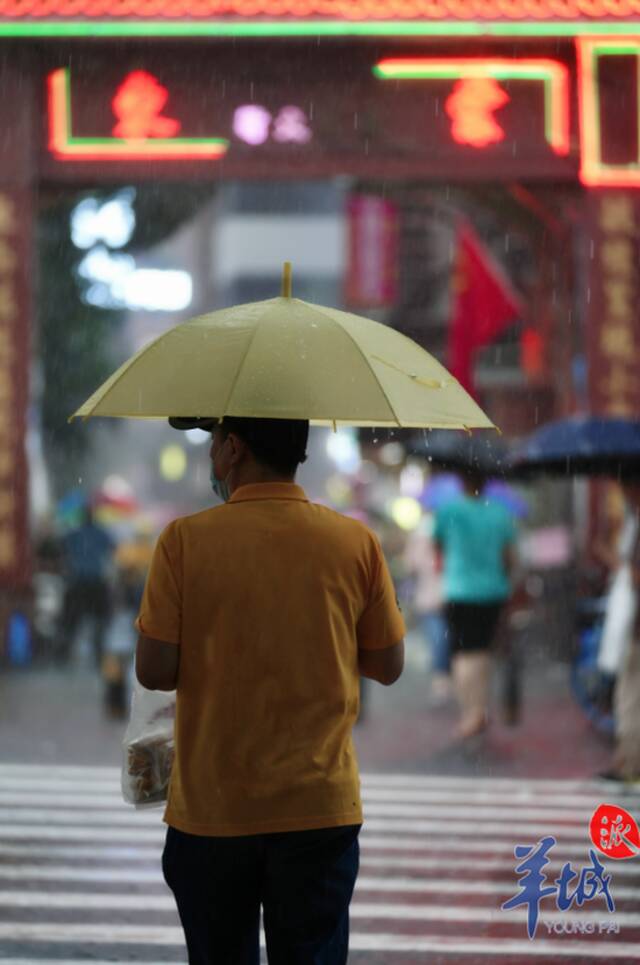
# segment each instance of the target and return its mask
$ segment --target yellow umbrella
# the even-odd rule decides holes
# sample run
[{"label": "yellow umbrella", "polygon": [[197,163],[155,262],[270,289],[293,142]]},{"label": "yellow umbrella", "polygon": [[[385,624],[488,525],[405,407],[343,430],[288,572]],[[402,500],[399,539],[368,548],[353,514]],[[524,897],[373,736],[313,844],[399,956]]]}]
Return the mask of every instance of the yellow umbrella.
[{"label": "yellow umbrella", "polygon": [[312,425],[348,425],[386,427],[493,428],[491,421],[447,370],[415,342],[391,328],[356,315],[291,298],[291,264],[284,263],[282,297],[237,306],[202,315],[171,328],[124,363],[71,417],[99,416],[141,418],[242,416],[247,417],[309,419]]}]

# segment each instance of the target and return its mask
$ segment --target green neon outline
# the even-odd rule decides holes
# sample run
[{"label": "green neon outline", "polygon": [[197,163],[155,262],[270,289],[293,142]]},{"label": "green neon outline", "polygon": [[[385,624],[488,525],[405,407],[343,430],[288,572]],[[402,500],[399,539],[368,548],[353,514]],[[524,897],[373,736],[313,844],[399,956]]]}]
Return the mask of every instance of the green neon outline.
[{"label": "green neon outline", "polygon": [[[130,153],[133,149],[130,141],[122,138],[108,137],[78,137],[71,134],[72,115],[72,102],[70,68],[63,68],[65,81],[65,94],[67,106],[67,119],[65,143],[66,148],[81,147],[97,147],[112,146],[116,148],[122,147],[122,151],[114,151],[114,155]],[[213,147],[228,148],[230,144],[229,139],[220,137],[210,138],[185,137],[181,138],[153,138],[145,139],[145,143],[162,146],[175,145],[179,147],[191,145]],[[150,160],[154,160],[154,152],[152,151],[147,154]],[[140,152],[145,153],[144,147],[140,146]],[[174,160],[170,157],[158,160]],[[80,154],[77,159],[83,160]]]},{"label": "green neon outline", "polygon": [[[189,145],[217,146],[228,147],[230,142],[225,138],[153,138],[146,138],[141,141],[140,151],[144,153],[145,149],[144,145],[150,144],[163,146],[172,145],[184,146]],[[103,146],[108,145],[121,146],[128,151],[135,150],[131,142],[121,138],[97,137],[87,137],[67,136],[66,143],[67,147],[80,146]],[[154,157],[151,152],[150,157]]]},{"label": "green neon outline", "polygon": [[592,73],[596,104],[596,137],[597,157],[596,164],[601,170],[609,166],[603,164],[601,156],[601,107],[599,81],[599,69],[597,47],[591,51],[592,61]]},{"label": "green neon outline", "polygon": [[[513,66],[489,67],[485,68],[487,75],[499,80],[541,80],[544,85],[544,120],[545,138],[552,149],[551,127],[552,103],[553,93],[552,89],[553,79],[549,74],[549,70],[543,67],[521,66],[514,64]],[[396,81],[418,79],[458,79],[461,75],[460,70],[454,66],[431,68],[426,65],[410,72],[392,73],[386,72],[377,65],[373,66],[372,71],[377,78],[388,81],[392,79]]]},{"label": "green neon outline", "polygon": [[24,22],[15,20],[0,21],[0,37],[70,38],[75,37],[185,37],[189,36],[228,37],[353,36],[470,36],[572,37],[593,35],[606,37],[640,35],[640,21],[615,23],[611,21],[584,22],[580,21],[561,22],[449,21],[432,22],[414,21],[360,21],[356,22],[321,20],[257,21],[209,21],[205,22],[137,20]]},{"label": "green neon outline", "polygon": [[[381,79],[388,80],[431,79],[429,78],[446,79],[457,78],[461,76],[461,70],[467,71],[468,62],[463,69],[453,64],[449,67],[431,67],[427,65],[408,71],[399,71],[395,73],[384,72],[377,64],[372,69],[373,73]],[[544,67],[520,66],[516,63],[497,67],[485,66],[483,58],[478,58],[478,63],[489,76],[501,79],[524,79],[549,80],[549,69]],[[464,58],[468,61],[473,58]]]},{"label": "green neon outline", "polygon": [[601,46],[593,47],[598,57],[605,55],[609,56],[616,55],[637,55],[640,49],[640,44],[625,46],[617,45],[613,46],[609,46],[605,43]]},{"label": "green neon outline", "polygon": [[635,56],[637,68],[637,85],[638,129],[640,133],[640,44],[625,46],[619,45],[611,46],[605,41],[600,45],[595,45],[591,51],[593,76],[596,100],[596,116],[594,120],[596,127],[597,158],[595,160],[594,169],[604,174],[609,173],[640,173],[640,136],[638,146],[638,157],[636,162],[614,165],[603,162],[601,155],[602,140],[601,135],[601,110],[598,61],[601,56],[611,56],[616,55]]}]

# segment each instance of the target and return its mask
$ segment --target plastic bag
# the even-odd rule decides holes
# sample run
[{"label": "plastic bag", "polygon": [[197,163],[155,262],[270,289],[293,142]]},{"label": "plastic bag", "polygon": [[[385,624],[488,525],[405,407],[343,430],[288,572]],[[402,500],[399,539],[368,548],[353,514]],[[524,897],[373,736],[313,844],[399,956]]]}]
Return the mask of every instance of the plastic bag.
[{"label": "plastic bag", "polygon": [[618,672],[632,639],[637,607],[637,599],[630,564],[624,563],[618,568],[611,585],[607,599],[605,615],[597,662],[598,668],[602,671],[615,676]]},{"label": "plastic bag", "polygon": [[123,758],[121,772],[121,785],[124,801],[138,808],[158,807],[163,805],[166,801],[174,754],[174,731],[176,692],[149,691],[136,680],[133,688],[130,719],[123,741]]}]

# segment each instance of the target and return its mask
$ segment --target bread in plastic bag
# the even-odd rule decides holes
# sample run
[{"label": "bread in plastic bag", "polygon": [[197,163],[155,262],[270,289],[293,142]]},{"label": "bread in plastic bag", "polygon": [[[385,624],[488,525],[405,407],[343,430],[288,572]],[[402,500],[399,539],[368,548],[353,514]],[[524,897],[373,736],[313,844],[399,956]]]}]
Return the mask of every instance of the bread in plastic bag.
[{"label": "bread in plastic bag", "polygon": [[174,754],[174,729],[176,692],[149,691],[136,681],[133,688],[130,719],[123,740],[123,758],[121,772],[121,785],[124,801],[138,808],[162,806],[166,801]]}]

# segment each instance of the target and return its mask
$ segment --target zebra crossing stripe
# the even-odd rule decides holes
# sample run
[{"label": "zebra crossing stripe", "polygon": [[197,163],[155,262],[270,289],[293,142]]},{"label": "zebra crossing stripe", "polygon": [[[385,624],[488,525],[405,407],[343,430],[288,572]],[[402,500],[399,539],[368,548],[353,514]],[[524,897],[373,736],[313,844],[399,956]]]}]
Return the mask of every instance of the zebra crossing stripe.
[{"label": "zebra crossing stripe", "polygon": [[[116,852],[122,852],[121,856],[108,854],[107,858],[118,858],[118,868],[88,868],[76,865],[22,864],[3,864],[1,860],[8,856],[6,848],[0,848],[0,879],[30,879],[55,880],[59,878],[81,881],[145,881],[162,880],[159,870],[146,869],[133,870],[122,868],[122,857],[131,859],[131,854],[125,849],[112,849]],[[389,858],[371,856],[361,851],[360,870],[387,869],[444,873],[456,870],[469,870],[469,864],[467,860],[393,857]],[[640,899],[640,868],[628,862],[608,864],[603,856],[603,863],[609,872],[614,871],[616,880],[621,877],[639,878],[633,894]],[[94,849],[87,849],[78,855],[79,849],[61,848],[56,850],[56,854],[31,853],[31,857],[45,857],[89,859],[95,860],[102,856]],[[499,871],[509,873],[514,873],[514,861],[500,861],[482,860],[482,870],[488,872]],[[160,851],[138,853],[134,860],[160,867]],[[564,862],[552,859],[547,867],[547,875],[559,873]],[[12,853],[12,857],[25,857],[23,849],[17,847]],[[620,894],[620,889],[616,887],[616,895]]]},{"label": "zebra crossing stripe", "polygon": [[[524,836],[540,837],[555,829],[564,838],[584,839],[588,816],[578,825],[561,825],[517,820],[512,813],[511,820],[502,822],[463,820],[447,818],[445,836],[471,836],[488,835],[505,836],[517,842]],[[38,834],[41,827],[47,827],[71,825],[78,829],[89,828],[100,829],[104,827],[105,818],[95,811],[56,811],[52,809],[0,808],[0,837],[5,829],[14,827],[19,823],[32,822],[31,826]],[[368,830],[385,830],[404,832],[432,833],[443,837],[443,820],[422,820],[418,818],[404,818],[400,821],[388,816],[369,817],[377,809],[364,807],[364,815]],[[117,826],[135,827],[156,825],[162,830],[158,815],[123,811],[109,812],[108,822],[113,829]]]},{"label": "zebra crossing stripe", "polygon": [[[175,903],[171,894],[161,895],[72,892],[0,891],[0,907],[25,908],[68,909],[108,911],[162,911],[175,912]],[[471,922],[494,923],[526,922],[527,916],[526,911],[517,910],[505,912],[496,906],[451,907],[440,905],[425,906],[413,904],[378,902],[360,902],[356,900],[350,906],[350,917],[379,920],[386,919],[400,921]],[[610,919],[621,926],[640,927],[640,912],[617,911],[613,918],[603,907],[597,911],[577,911],[573,916],[577,921],[597,923]],[[566,921],[566,912],[544,910],[544,919],[550,921]]]},{"label": "zebra crossing stripe", "polygon": [[[568,793],[576,791],[580,794],[586,794],[598,797],[602,795],[603,785],[597,781],[581,779],[565,779],[559,778],[547,779],[496,777],[467,777],[459,776],[360,772],[362,788],[397,788],[460,791],[466,795],[468,791],[479,792],[484,790],[495,798],[496,793],[502,794],[511,790],[517,795],[554,792],[564,799]],[[88,783],[92,788],[100,780],[111,783],[112,787],[120,787],[120,768],[115,766],[2,763],[0,767],[0,779],[24,777],[52,778],[58,781],[77,778],[86,788]],[[633,787],[616,788],[616,793],[637,793]]]},{"label": "zebra crossing stripe", "polygon": [[[562,942],[541,938],[534,941],[496,938],[462,940],[458,938],[408,936],[380,933],[354,933],[350,935],[349,945],[351,951],[394,952],[426,952],[462,955],[487,955],[492,961],[503,955],[528,957],[555,956],[611,961],[615,959],[637,960],[638,944],[632,943],[594,940]],[[0,924],[0,938],[29,942],[90,942],[102,945],[119,944],[145,944],[159,946],[184,946],[183,931],[177,927],[121,925],[77,925],[46,923],[40,924],[21,923],[9,926]],[[43,960],[42,965],[60,965],[60,960]],[[26,965],[24,959],[12,959],[20,965]],[[0,962],[6,965],[12,961],[0,958]],[[33,959],[28,959],[28,965],[37,965]],[[264,948],[264,940],[262,936],[261,944]]]},{"label": "zebra crossing stripe", "polygon": [[[61,841],[76,842],[132,842],[137,845],[148,844],[150,856],[163,845],[167,826],[161,825],[157,828],[106,828],[102,825],[83,827],[32,825],[17,825],[0,825],[0,851],[7,853],[5,841],[54,842],[59,845]],[[366,821],[360,834],[361,846],[373,850],[423,852],[428,856],[440,851],[473,854],[478,861],[477,855],[513,854],[515,843],[522,843],[522,835],[519,842],[511,834],[508,840],[497,840],[491,838],[460,840],[442,835],[441,826],[437,828],[439,839],[429,840],[409,836],[397,838],[392,835],[379,836],[389,828],[385,822]],[[570,844],[560,840],[555,856],[586,857],[589,844]],[[87,849],[91,856],[96,854],[95,848]],[[67,855],[72,846],[68,845],[64,850]],[[405,830],[404,825],[398,825],[398,830]],[[16,846],[21,854],[23,846]]]},{"label": "zebra crossing stripe", "polygon": [[[365,816],[393,818],[397,817],[433,819],[477,824],[499,820],[517,824],[546,823],[562,828],[580,824],[583,828],[589,821],[598,802],[594,801],[593,806],[583,811],[574,810],[568,813],[548,812],[526,808],[510,808],[458,807],[454,805],[444,807],[424,805],[396,803],[392,804],[373,802],[365,797],[364,802]],[[42,821],[49,820],[59,823],[73,823],[95,819],[108,820],[113,823],[153,824],[158,822],[161,809],[135,811],[121,801],[110,805],[106,802],[96,802],[94,806],[81,807],[71,799],[68,807],[62,808],[63,801],[56,796],[50,808],[30,807],[30,803],[42,805],[42,794],[32,801],[16,799],[10,806],[0,806],[0,821],[14,820],[20,814],[24,820]]]},{"label": "zebra crossing stripe", "polygon": [[58,842],[63,839],[77,841],[94,841],[98,838],[104,841],[114,841],[151,842],[158,845],[162,842],[166,828],[150,829],[139,828],[130,830],[105,828],[99,825],[79,828],[71,827],[62,829],[56,826],[11,824],[13,825],[0,825],[0,839],[18,840],[23,839],[53,840]]},{"label": "zebra crossing stripe", "polygon": [[[43,794],[56,796],[51,805],[93,806],[116,807],[123,804],[120,785],[110,781],[104,784],[85,781],[70,781],[7,778],[0,776],[2,787],[0,791],[0,804],[8,805],[16,803],[37,804],[41,802]],[[496,792],[478,792],[462,788],[450,791],[427,789],[392,789],[363,786],[362,791],[366,800],[381,804],[385,802],[409,804],[420,804],[495,808]],[[581,795],[541,796],[525,791],[499,795],[501,805],[522,809],[528,807],[541,813],[549,812],[560,815],[564,812],[571,814],[580,809],[592,809],[601,799],[606,789],[602,788]]]},{"label": "zebra crossing stripe", "polygon": [[[514,803],[507,807],[498,807],[494,804],[473,804],[465,797],[465,804],[421,801],[417,795],[407,799],[403,793],[401,800],[396,792],[382,798],[374,791],[363,794],[364,803],[369,813],[380,815],[414,816],[421,815],[436,818],[448,817],[510,819],[516,814],[523,819],[543,820],[557,823],[587,821],[600,801],[595,797],[585,804],[562,807],[538,804],[531,806],[529,802]],[[41,789],[37,792],[23,793],[0,791],[0,806],[4,811],[14,807],[36,807],[42,804],[43,797],[51,796],[51,812],[60,811],[63,807],[75,814],[98,812],[123,812],[131,815],[131,811],[123,801],[121,793],[99,794],[71,794]],[[154,812],[140,812],[141,818]],[[509,804],[504,799],[500,798],[500,805]]]},{"label": "zebra crossing stripe", "polygon": [[[507,897],[512,893],[517,883],[515,879],[496,881],[468,879],[440,879],[436,881],[424,876],[405,877],[360,875],[356,883],[356,892],[369,891],[438,894],[495,894]],[[161,870],[84,868],[70,866],[44,867],[35,865],[0,865],[0,879],[23,880],[37,879],[70,882],[104,884],[134,884],[149,883],[165,887]],[[615,886],[615,899],[640,899],[640,887]],[[4,904],[4,895],[12,893],[0,890],[0,905]]]},{"label": "zebra crossing stripe", "polygon": [[[91,848],[74,845],[65,846],[40,844],[17,845],[0,842],[0,878],[19,877],[56,877],[56,869],[65,867],[58,864],[2,864],[4,860],[11,858],[24,858],[44,862],[55,859],[101,862],[117,862],[116,874],[123,874],[122,863],[144,863],[159,866],[160,850],[156,847],[142,848],[106,846],[97,845]],[[432,855],[436,850],[420,839],[410,849],[414,855],[424,851],[424,855],[408,857],[401,855],[385,856],[373,852],[383,849],[371,844],[365,833],[360,833],[361,846],[360,869],[388,868],[442,872],[469,869],[470,863],[468,859],[451,857],[448,853],[439,858]],[[603,863],[619,877],[638,877],[640,886],[640,863],[628,862],[617,862],[607,865],[607,859],[602,855]],[[501,871],[512,873],[514,869],[514,859],[501,859],[482,857],[481,862],[483,871]],[[559,846],[551,859],[548,868],[549,873],[559,871],[564,861],[573,856]],[[68,864],[68,869],[77,869],[81,873],[93,874],[93,870]],[[584,848],[577,846],[573,849],[573,854],[583,857],[587,854]],[[394,850],[393,840],[389,841],[383,840],[387,850]],[[490,841],[484,846],[489,853],[494,853]],[[29,874],[21,874],[24,868],[29,868]]]}]

